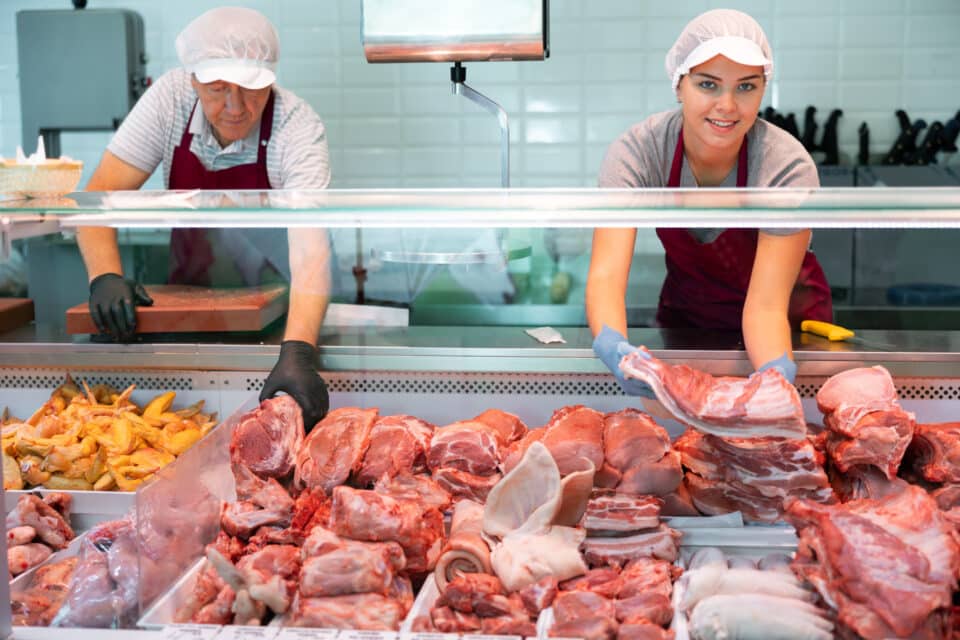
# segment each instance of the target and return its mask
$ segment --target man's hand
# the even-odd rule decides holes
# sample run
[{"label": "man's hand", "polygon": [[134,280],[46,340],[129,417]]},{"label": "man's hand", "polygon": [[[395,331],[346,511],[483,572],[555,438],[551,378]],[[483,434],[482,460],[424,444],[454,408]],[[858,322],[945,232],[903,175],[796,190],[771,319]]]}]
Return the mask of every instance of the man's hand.
[{"label": "man's hand", "polygon": [[151,306],[153,301],[141,285],[116,273],[105,273],[95,278],[90,284],[89,308],[93,322],[101,333],[113,335],[118,340],[126,342],[132,338],[136,325],[135,306]]},{"label": "man's hand", "polygon": [[305,341],[289,340],[282,343],[278,361],[267,378],[259,398],[261,402],[274,396],[279,391],[285,392],[295,400],[302,409],[304,427],[307,433],[326,415],[329,407],[329,400],[326,385],[316,370],[316,348]]},{"label": "man's hand", "polygon": [[779,357],[766,363],[757,369],[757,374],[769,369],[776,369],[791,384],[795,382],[797,371],[797,365],[789,356],[786,352]]}]

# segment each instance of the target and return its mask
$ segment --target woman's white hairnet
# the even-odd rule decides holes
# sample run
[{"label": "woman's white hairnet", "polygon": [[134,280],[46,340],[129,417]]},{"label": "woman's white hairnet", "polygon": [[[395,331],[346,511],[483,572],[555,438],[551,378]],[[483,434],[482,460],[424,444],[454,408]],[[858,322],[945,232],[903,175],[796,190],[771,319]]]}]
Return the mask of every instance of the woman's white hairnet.
[{"label": "woman's white hairnet", "polygon": [[275,72],[279,54],[279,39],[275,28],[265,16],[253,9],[234,7],[220,7],[206,12],[189,23],[177,37],[175,44],[178,57],[186,69],[194,74],[200,83],[225,81],[251,89],[260,89],[273,84],[276,79]]},{"label": "woman's white hairnet", "polygon": [[763,66],[765,78],[769,82],[773,70],[772,53],[766,37],[759,23],[746,13],[728,9],[717,9],[703,13],[689,22],[667,54],[665,61],[666,71],[672,82],[672,86],[675,91],[682,76],[688,74],[691,68],[707,61],[719,54],[735,62],[750,66]]}]

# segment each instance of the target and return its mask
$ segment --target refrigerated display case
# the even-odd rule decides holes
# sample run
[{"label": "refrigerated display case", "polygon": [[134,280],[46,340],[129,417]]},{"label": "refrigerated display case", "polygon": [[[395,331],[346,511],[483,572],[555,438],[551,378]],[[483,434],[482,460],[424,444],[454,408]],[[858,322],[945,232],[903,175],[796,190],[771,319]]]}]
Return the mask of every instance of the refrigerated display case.
[{"label": "refrigerated display case", "polygon": [[[185,227],[250,230],[253,235],[267,229],[326,229],[337,253],[341,239],[352,263],[359,255],[363,268],[383,265],[388,252],[440,256],[449,264],[465,265],[461,288],[497,279],[538,289],[551,286],[551,279],[529,277],[510,242],[530,230],[600,227],[759,227],[859,229],[960,229],[960,189],[694,190],[635,191],[572,189],[568,190],[480,190],[265,192],[194,192],[80,193],[56,202],[0,202],[4,226],[70,235],[80,226],[110,226],[128,232]],[[376,406],[382,414],[408,413],[442,426],[494,407],[519,415],[530,427],[545,424],[556,408],[580,403],[601,411],[615,411],[637,403],[623,394],[591,349],[592,336],[586,327],[559,326],[564,343],[542,344],[525,332],[531,320],[520,306],[497,308],[500,318],[516,309],[516,326],[487,326],[472,324],[381,326],[363,313],[376,304],[347,308],[347,316],[363,318],[351,325],[326,323],[319,340],[319,368],[329,387],[331,406]],[[277,357],[282,336],[282,322],[257,333],[229,334],[143,335],[130,344],[102,343],[86,335],[70,336],[53,321],[16,329],[0,336],[0,402],[23,414],[41,403],[67,372],[79,379],[147,390],[176,390],[188,402],[201,398],[224,419],[250,407]],[[948,421],[960,413],[960,325],[956,331],[862,331],[857,335],[883,350],[801,334],[793,336],[799,372],[796,384],[808,420],[819,421],[814,395],[826,377],[853,367],[883,364],[893,374],[903,406],[927,422]],[[230,495],[230,484],[209,471],[224,468],[230,420],[163,473],[163,478],[130,496],[77,496],[93,515],[116,516],[118,498],[137,513],[159,503],[180,511],[191,488],[204,485],[217,500]],[[737,333],[639,328],[630,331],[630,342],[647,346],[659,358],[671,364],[685,363],[714,375],[746,376],[753,371]],[[392,262],[381,274],[409,281],[424,277],[425,259]],[[177,564],[177,576],[197,557],[204,539],[190,541]],[[141,613],[177,578],[165,574],[162,587],[140,592]],[[29,630],[29,637],[78,637],[68,630]],[[679,422],[658,419],[675,436],[683,429]],[[477,302],[476,315],[487,313],[496,305]],[[710,541],[701,531],[690,538],[700,546]],[[202,459],[205,473],[199,483],[192,477]],[[357,242],[357,237],[376,238],[376,246]],[[150,496],[172,490],[160,501]],[[478,250],[481,235],[489,240]]]}]

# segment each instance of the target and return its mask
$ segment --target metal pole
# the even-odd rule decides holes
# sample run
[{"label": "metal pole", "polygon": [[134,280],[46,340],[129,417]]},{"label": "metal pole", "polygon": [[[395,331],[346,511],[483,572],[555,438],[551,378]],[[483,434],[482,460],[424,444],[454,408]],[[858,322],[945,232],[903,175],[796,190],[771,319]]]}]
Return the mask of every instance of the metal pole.
[{"label": "metal pole", "polygon": [[457,61],[451,69],[452,93],[460,95],[473,102],[497,117],[500,128],[501,138],[501,186],[507,189],[510,185],[509,168],[509,125],[507,113],[500,105],[488,97],[468,86],[465,82],[466,69]]}]

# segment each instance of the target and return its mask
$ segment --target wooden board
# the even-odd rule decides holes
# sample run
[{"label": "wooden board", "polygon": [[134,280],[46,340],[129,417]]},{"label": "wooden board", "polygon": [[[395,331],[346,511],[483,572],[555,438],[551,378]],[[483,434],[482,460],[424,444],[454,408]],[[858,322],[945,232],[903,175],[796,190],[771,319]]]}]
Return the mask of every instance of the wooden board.
[{"label": "wooden board", "polygon": [[26,298],[0,298],[0,332],[6,332],[28,323],[34,319],[34,309],[33,300]]},{"label": "wooden board", "polygon": [[[154,301],[153,306],[137,306],[137,320],[136,333],[168,333],[260,331],[286,312],[286,285],[274,285],[237,289],[217,289],[180,285],[158,285],[145,287]],[[91,318],[87,302],[68,309],[66,316],[66,331],[71,334],[98,333]]]}]

